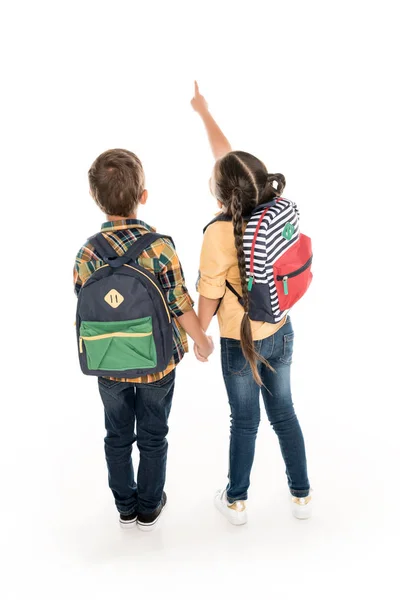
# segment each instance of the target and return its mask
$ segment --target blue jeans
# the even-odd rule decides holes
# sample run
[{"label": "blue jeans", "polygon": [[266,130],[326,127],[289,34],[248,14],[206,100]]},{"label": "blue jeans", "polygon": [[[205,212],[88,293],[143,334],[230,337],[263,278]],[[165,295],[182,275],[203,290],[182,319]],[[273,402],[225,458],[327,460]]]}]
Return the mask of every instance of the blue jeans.
[{"label": "blue jeans", "polygon": [[[303,435],[293,407],[290,383],[290,372],[292,359],[294,334],[289,316],[287,322],[276,334],[266,339],[254,342],[255,347],[259,354],[268,360],[271,366],[275,369],[275,373],[259,362],[259,372],[264,385],[261,389],[261,393],[269,421],[278,437],[282,454],[286,467],[286,474],[291,494],[298,497],[305,497],[309,494],[310,486],[308,479],[306,457]],[[229,459],[229,482],[227,488],[228,501],[245,500],[250,484],[250,475],[254,459],[255,445],[260,419],[260,389],[254,380],[250,367],[243,355],[239,341],[228,338],[221,338],[222,369],[231,409],[231,429]]]},{"label": "blue jeans", "polygon": [[[118,382],[99,377],[99,388],[105,411],[105,425],[107,432],[105,439],[105,452],[108,470],[109,484],[113,494],[118,511],[123,515],[131,514],[136,510],[141,514],[151,513],[160,505],[165,481],[168,443],[166,439],[168,431],[168,420],[173,396],[175,377],[175,369],[161,380],[149,384],[139,384]],[[140,458],[136,484],[132,460],[132,445],[137,442]]]}]

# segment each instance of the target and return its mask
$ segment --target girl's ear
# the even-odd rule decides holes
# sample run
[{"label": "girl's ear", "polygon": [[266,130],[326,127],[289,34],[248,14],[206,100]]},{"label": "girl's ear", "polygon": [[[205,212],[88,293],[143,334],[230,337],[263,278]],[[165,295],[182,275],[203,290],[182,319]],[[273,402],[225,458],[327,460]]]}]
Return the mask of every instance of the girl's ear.
[{"label": "girl's ear", "polygon": [[222,203],[218,200],[217,199],[217,203],[220,210],[221,208],[221,211],[224,207]]},{"label": "girl's ear", "polygon": [[145,205],[147,201],[148,197],[148,191],[145,189],[142,194],[141,198],[140,198],[139,202],[141,205]]}]

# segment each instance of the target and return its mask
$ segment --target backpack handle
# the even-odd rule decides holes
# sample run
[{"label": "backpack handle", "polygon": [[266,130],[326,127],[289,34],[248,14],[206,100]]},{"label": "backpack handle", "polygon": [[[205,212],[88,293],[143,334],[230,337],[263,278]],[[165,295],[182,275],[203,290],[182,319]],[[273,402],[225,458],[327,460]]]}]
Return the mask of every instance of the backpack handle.
[{"label": "backpack handle", "polygon": [[158,239],[163,238],[169,239],[173,243],[172,238],[161,234],[153,233],[148,233],[141,236],[134,242],[122,256],[118,255],[114,249],[101,233],[89,238],[89,242],[94,246],[96,251],[100,254],[102,260],[108,264],[113,268],[117,268],[128,262],[135,261],[145,249]]}]

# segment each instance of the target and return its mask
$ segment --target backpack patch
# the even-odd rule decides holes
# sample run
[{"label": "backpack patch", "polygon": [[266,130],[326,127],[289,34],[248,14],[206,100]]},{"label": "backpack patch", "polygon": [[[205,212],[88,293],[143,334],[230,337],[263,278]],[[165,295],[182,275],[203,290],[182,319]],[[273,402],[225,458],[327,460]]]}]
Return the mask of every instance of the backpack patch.
[{"label": "backpack patch", "polygon": [[124,297],[115,289],[113,289],[104,296],[105,303],[106,302],[113,308],[117,308],[121,305],[124,300]]},{"label": "backpack patch", "polygon": [[286,240],[290,241],[294,235],[295,229],[291,222],[287,222],[283,230],[282,235]]}]

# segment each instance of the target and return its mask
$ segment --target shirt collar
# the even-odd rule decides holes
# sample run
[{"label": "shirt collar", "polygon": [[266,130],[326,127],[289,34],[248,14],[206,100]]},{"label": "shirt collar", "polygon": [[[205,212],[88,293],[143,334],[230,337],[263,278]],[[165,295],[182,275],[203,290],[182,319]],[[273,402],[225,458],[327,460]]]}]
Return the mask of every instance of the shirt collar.
[{"label": "shirt collar", "polygon": [[129,229],[143,229],[148,232],[156,232],[155,228],[152,227],[143,221],[136,219],[123,219],[115,221],[111,221],[103,223],[101,227],[101,231],[113,231]]}]

